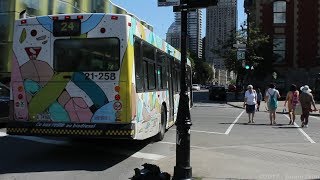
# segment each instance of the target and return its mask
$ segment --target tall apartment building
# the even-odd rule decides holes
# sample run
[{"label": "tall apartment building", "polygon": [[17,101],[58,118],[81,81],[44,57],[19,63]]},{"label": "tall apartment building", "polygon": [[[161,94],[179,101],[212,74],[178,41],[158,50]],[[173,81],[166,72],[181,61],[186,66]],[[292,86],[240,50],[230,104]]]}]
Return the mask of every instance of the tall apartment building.
[{"label": "tall apartment building", "polygon": [[210,50],[219,48],[218,41],[226,42],[230,38],[230,34],[236,30],[237,20],[237,9],[236,0],[219,0],[217,6],[207,8],[206,15],[206,48],[205,46],[206,52],[205,56],[208,63],[212,65],[216,69],[226,69],[222,58],[218,57],[218,56]]},{"label": "tall apartment building", "polygon": [[212,50],[219,48],[219,40],[223,43],[227,41],[230,37],[231,33],[235,32],[237,25],[237,0],[219,0],[217,6],[207,8],[206,15],[206,33],[205,50],[206,48],[205,57],[206,61],[211,65],[215,73],[215,81],[218,81],[219,84],[226,84],[228,79],[228,74],[225,67],[223,58],[216,55]]},{"label": "tall apartment building", "polygon": [[[200,58],[202,58],[202,32],[201,34],[202,28],[202,12],[199,8],[198,10],[189,12],[188,15],[188,30],[187,45],[190,51],[196,54]],[[169,28],[167,32],[167,36],[166,37],[168,42],[174,47],[179,49],[180,47],[180,41],[181,23],[181,14],[179,13],[175,13],[175,21]],[[178,48],[174,45],[176,45],[179,44]],[[178,40],[179,42],[177,42],[177,38]]]},{"label": "tall apartment building", "polygon": [[177,49],[181,48],[180,47],[180,29],[181,29],[177,24],[176,26],[176,22],[173,22],[168,29],[167,33],[166,34],[166,41],[172,46]]}]

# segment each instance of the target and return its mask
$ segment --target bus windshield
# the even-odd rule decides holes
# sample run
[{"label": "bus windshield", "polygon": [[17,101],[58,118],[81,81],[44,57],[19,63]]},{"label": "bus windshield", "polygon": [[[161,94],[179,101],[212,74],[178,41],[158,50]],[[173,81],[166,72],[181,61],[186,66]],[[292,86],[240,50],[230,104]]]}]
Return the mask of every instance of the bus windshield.
[{"label": "bus windshield", "polygon": [[120,64],[120,42],[118,38],[103,38],[99,39],[95,38],[89,39],[59,39],[54,42],[54,69],[58,72],[65,72],[88,71],[115,71],[119,70]]}]

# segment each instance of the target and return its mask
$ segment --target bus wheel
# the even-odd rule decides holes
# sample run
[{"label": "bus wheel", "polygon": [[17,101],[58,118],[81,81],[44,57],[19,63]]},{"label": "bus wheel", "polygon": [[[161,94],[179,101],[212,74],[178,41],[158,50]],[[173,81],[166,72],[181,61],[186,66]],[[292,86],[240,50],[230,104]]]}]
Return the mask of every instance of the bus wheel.
[{"label": "bus wheel", "polygon": [[161,111],[161,120],[159,128],[159,132],[158,133],[155,137],[155,141],[159,141],[163,140],[165,134],[166,128],[166,112],[164,106],[162,106]]}]

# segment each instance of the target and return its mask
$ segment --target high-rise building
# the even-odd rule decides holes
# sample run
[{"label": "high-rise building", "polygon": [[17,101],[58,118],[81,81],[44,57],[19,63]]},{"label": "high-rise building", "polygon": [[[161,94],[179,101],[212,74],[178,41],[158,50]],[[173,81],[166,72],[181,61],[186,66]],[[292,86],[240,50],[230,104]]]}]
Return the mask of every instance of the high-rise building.
[{"label": "high-rise building", "polygon": [[224,60],[220,57],[215,54],[212,50],[214,49],[218,49],[220,44],[226,42],[230,37],[230,35],[236,31],[237,21],[237,0],[219,0],[217,6],[207,8],[206,13],[206,39],[205,46],[206,52],[205,57],[206,61],[210,64],[216,69],[220,69],[225,70]]},{"label": "high-rise building", "polygon": [[[188,14],[188,19],[187,34],[188,32],[187,41],[187,46],[189,50],[190,51],[196,54],[200,58],[202,58],[202,32],[201,34],[202,28],[202,11],[199,9],[195,11],[190,11]],[[181,14],[179,13],[175,13],[175,21],[169,28],[167,34],[167,42],[171,44],[174,48],[180,49],[180,42],[181,22]],[[176,45],[179,44],[178,48],[174,45]],[[177,43],[177,39],[178,37],[178,41]]]},{"label": "high-rise building", "polygon": [[177,23],[173,22],[168,29],[167,33],[166,34],[166,41],[172,46],[177,49],[181,48],[180,47],[180,27],[175,24]]}]

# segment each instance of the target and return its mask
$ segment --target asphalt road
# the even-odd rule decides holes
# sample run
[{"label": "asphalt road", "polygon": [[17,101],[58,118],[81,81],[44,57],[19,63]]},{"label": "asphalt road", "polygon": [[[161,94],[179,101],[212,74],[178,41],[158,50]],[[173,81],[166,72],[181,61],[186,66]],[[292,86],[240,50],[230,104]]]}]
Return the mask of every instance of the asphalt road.
[{"label": "asphalt road", "polygon": [[[140,168],[143,163],[159,164],[162,169],[172,175],[174,163],[165,160],[174,158],[175,152],[176,127],[174,126],[167,131],[164,141],[156,142],[149,140],[142,141],[106,140],[94,140],[90,139],[76,140],[61,138],[48,138],[13,136],[6,135],[4,128],[0,129],[0,180],[44,180],[70,179],[79,180],[96,179],[107,180],[125,180],[133,176],[135,168]],[[201,154],[206,157],[210,153],[222,153],[228,156],[251,157],[262,162],[285,163],[289,167],[302,161],[299,159],[281,155],[289,152],[307,156],[301,159],[311,163],[310,167],[303,164],[303,168],[309,168],[320,174],[320,147],[316,144],[320,143],[320,117],[310,117],[310,127],[302,129],[295,126],[286,125],[289,121],[285,115],[277,115],[278,126],[268,126],[268,114],[264,112],[258,112],[255,118],[256,124],[247,124],[247,116],[243,109],[235,108],[223,102],[208,101],[208,93],[205,89],[194,93],[194,106],[191,110],[192,125],[191,130],[191,151],[206,149],[208,154]],[[193,175],[200,177],[205,177],[206,173],[197,169],[198,164],[194,164]],[[237,173],[232,177],[237,178]],[[238,178],[243,177],[240,173]],[[272,150],[273,154],[269,152],[265,153]]]}]

